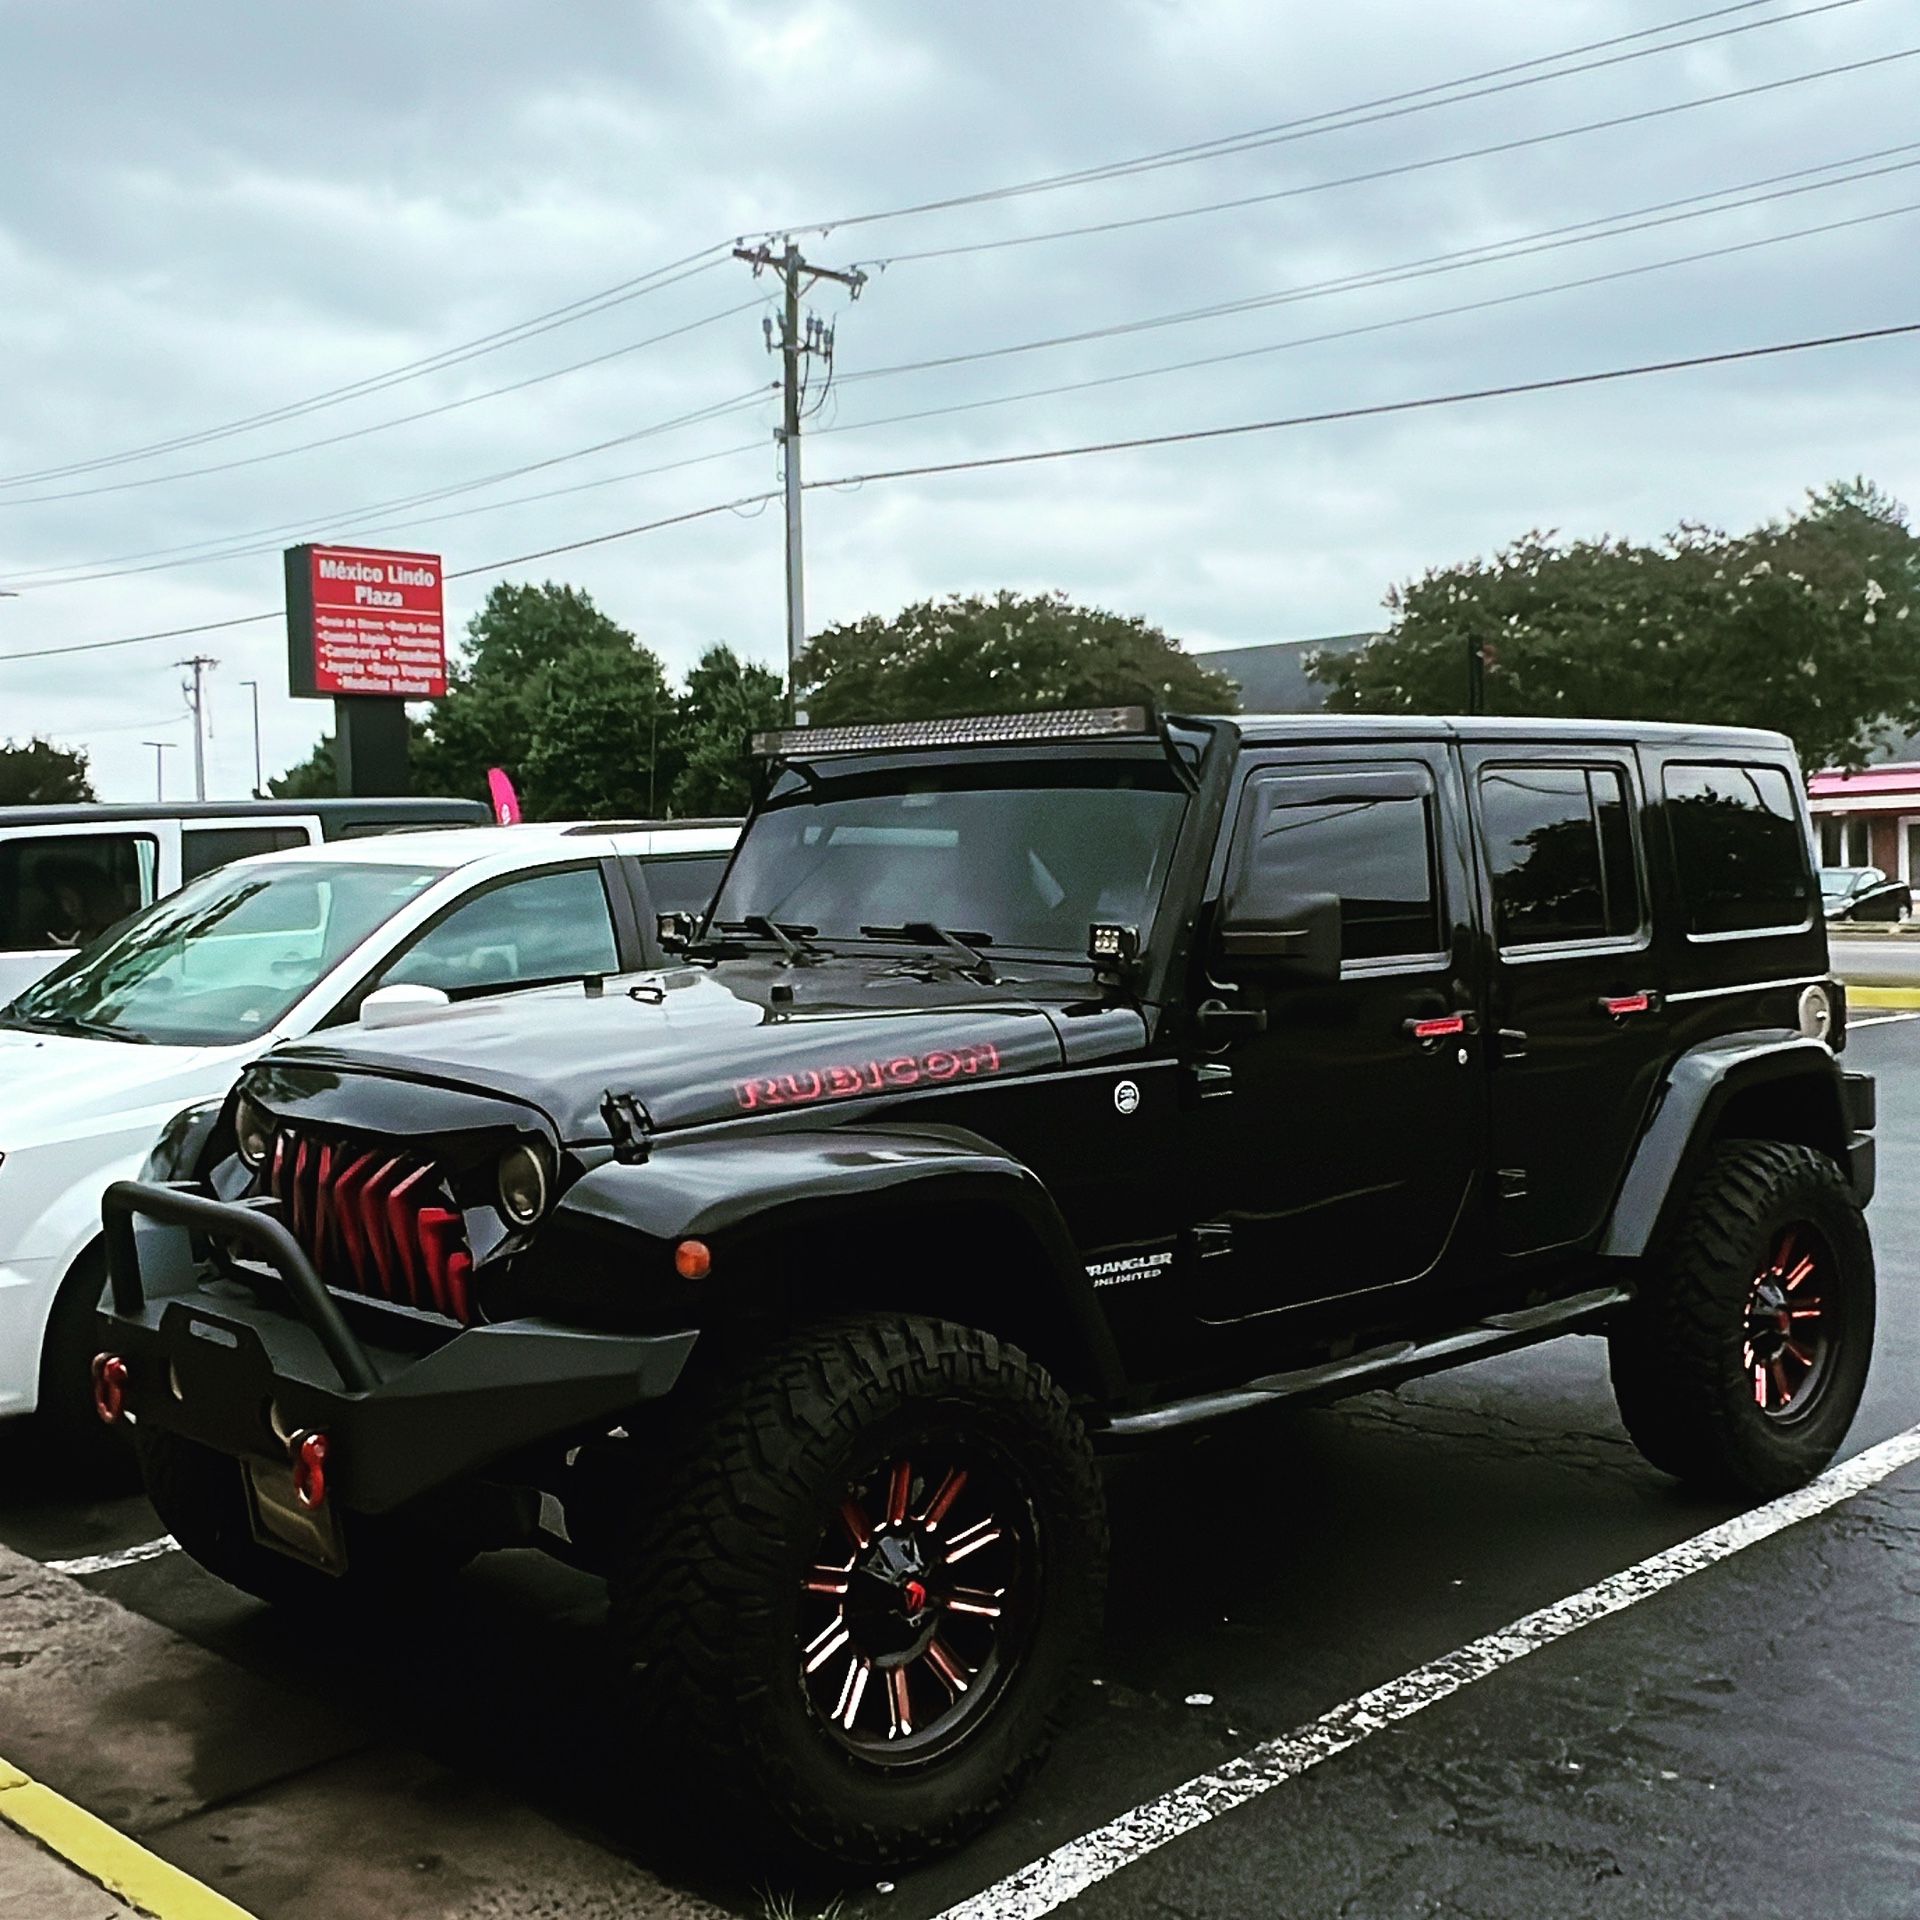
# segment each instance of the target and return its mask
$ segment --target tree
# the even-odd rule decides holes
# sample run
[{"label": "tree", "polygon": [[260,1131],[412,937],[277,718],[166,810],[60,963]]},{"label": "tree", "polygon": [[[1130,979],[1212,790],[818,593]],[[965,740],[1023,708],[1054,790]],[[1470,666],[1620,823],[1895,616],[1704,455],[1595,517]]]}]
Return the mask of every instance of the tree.
[{"label": "tree", "polygon": [[683,816],[734,814],[745,810],[749,797],[747,738],[754,731],[778,727],[783,713],[783,689],[779,677],[764,667],[743,664],[725,644],[710,647],[690,673],[676,709],[674,747],[679,769],[671,794],[672,811]]},{"label": "tree", "polygon": [[83,752],[63,749],[36,734],[22,747],[10,741],[0,742],[0,805],[84,803],[97,799],[90,780],[88,756]]},{"label": "tree", "polygon": [[1737,536],[1685,523],[1651,547],[1614,539],[1562,541],[1552,532],[1532,531],[1494,556],[1432,571],[1389,592],[1390,631],[1355,654],[1321,656],[1309,664],[1338,710],[1444,712],[1466,708],[1473,653],[1479,650],[1486,711],[1503,714],[1688,720],[1775,728],[1794,737],[1806,766],[1859,766],[1886,732],[1920,728],[1920,546],[1899,503],[1863,479],[1812,492],[1800,511]]},{"label": "tree", "polygon": [[459,793],[484,791],[486,770],[497,764],[513,771],[529,819],[650,812],[671,791],[673,720],[660,660],[578,589],[549,582],[539,586],[501,583],[468,625],[464,659],[453,669],[447,696],[436,704],[415,758],[415,783],[425,789]]},{"label": "tree", "polygon": [[[322,736],[305,760],[295,763],[280,775],[267,781],[267,795],[277,799],[315,799],[339,796],[338,770],[334,735],[327,733]],[[423,790],[417,774],[417,763],[427,736],[425,721],[410,716],[410,767],[415,771],[412,783],[416,789]]]},{"label": "tree", "polygon": [[818,724],[1141,703],[1175,711],[1231,712],[1239,705],[1234,683],[1190,657],[1166,633],[1140,619],[1073,605],[1059,592],[1027,597],[1003,590],[992,597],[956,597],[913,604],[888,621],[872,616],[826,629],[811,640],[797,667],[806,712]]}]

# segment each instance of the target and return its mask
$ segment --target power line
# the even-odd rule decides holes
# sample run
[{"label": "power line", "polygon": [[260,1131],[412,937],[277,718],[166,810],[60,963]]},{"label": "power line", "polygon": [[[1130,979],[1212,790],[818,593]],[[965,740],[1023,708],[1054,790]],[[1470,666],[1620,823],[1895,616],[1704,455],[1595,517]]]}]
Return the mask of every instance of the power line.
[{"label": "power line", "polygon": [[1920,334],[1920,321],[1603,370],[1429,396],[1223,426],[853,474],[806,483],[811,488],[855,485],[1038,463],[1058,459],[1206,441],[1291,428],[1413,412],[1553,390],[1581,388],[1620,380],[1714,365],[1738,363],[1828,347]]},{"label": "power line", "polygon": [[736,316],[763,304],[757,297],[649,337],[519,381],[325,437],[219,463],[78,488],[62,492],[20,496],[0,501],[0,507],[11,508],[135,490],[176,481],[247,468],[365,437],[525,389],[650,347]]},{"label": "power line", "polygon": [[[0,488],[30,485],[102,470],[252,431],[420,378],[586,318],[712,269],[726,259],[729,243],[720,240],[649,271],[492,332],[376,374],[206,428],[76,462],[0,476]],[[1351,117],[1387,107],[1415,111],[1483,96],[1456,89],[1519,74],[1749,11],[1769,0],[1740,1],[1657,25],[1335,110],[1124,161],[949,199],[848,217],[826,225],[856,225],[1095,181],[1247,150],[1255,145],[1368,123]],[[1825,4],[1621,56],[1636,58],[1856,4],[1859,0],[1827,0]],[[1514,84],[1528,85],[1592,69],[1570,67]]]},{"label": "power line", "polygon": [[[1672,219],[1640,217],[1671,214],[1674,209],[1695,208],[1677,219],[1740,210],[1798,193],[1846,185],[1920,165],[1920,157],[1887,167],[1865,168],[1866,162],[1920,151],[1920,141],[1907,143],[1545,230],[1256,297],[1249,303],[1225,303],[1181,316],[1119,323],[1092,333],[981,351],[972,358],[987,358],[1204,318],[1426,278],[1670,224]],[[1863,225],[1914,210],[1911,203],[1867,214],[1554,283],[1541,287],[1236,350],[996,396],[817,428],[817,432],[838,433],[912,422],[1231,362],[1306,345],[1324,344],[1433,319],[1487,310],[1525,300]],[[57,575],[28,590],[37,591],[276,552],[282,540],[260,545],[234,545],[319,527],[335,533],[363,528],[369,520],[493,483],[510,474],[489,476],[423,495],[359,507],[174,549],[161,549],[156,564],[74,563],[94,571],[48,568],[37,572]],[[426,525],[545,500],[737,455],[751,448],[744,446],[436,516],[397,522],[398,527]],[[709,410],[643,431],[659,431],[759,402],[760,389]],[[846,375],[856,381],[940,367],[950,362],[940,359]],[[1822,173],[1836,177],[1776,191],[1760,191]],[[606,449],[606,442],[553,458],[562,462]],[[35,581],[35,572],[8,575],[21,584]],[[153,560],[154,555],[133,555],[124,559]]]},{"label": "power line", "polygon": [[1761,20],[1743,21],[1694,36],[1539,73],[1532,70],[1750,10],[1762,0],[1741,2],[1626,34],[1360,103],[1156,153],[969,193],[792,227],[793,233],[821,233],[1086,185],[1239,154],[1464,103],[1850,7],[1860,0],[1829,0]]},{"label": "power line", "polygon": [[1876,68],[1915,57],[1920,48],[1911,48],[1710,95],[1490,144],[1274,190],[1153,213],[1031,233],[889,254],[870,263],[879,269],[1094,236],[1268,204],[1345,187],[1401,177],[1443,166],[1527,150],[1576,136],[1639,124],[1830,78]]},{"label": "power line", "polygon": [[[1489,387],[1206,428],[873,471],[805,482],[810,491],[1032,464],[1409,413],[1557,390],[1579,389],[1624,380],[1705,367],[1750,362],[1801,352],[1920,334],[1920,322],[1912,322]],[[769,490],[447,573],[447,579],[468,578],[758,506],[782,497],[781,490]],[[282,619],[283,607],[199,625],[0,655],[0,664],[108,649]]]},{"label": "power line", "polygon": [[1491,310],[1559,292],[1578,290],[1676,267],[1729,257],[1797,240],[1845,230],[1920,211],[1920,202],[1911,202],[1861,215],[1683,254],[1480,299],[1233,350],[1094,377],[895,414],[835,424],[814,429],[816,434],[832,434],[907,423],[1095,389],[1254,358],[1308,346],[1334,343],[1429,321]]},{"label": "power line", "polygon": [[[1363,290],[1615,237],[1850,184],[1917,164],[1911,161],[1831,179],[1753,193],[1759,182],[1663,202],[1360,272],[1209,305],[1115,322],[1072,332],[849,372],[841,376],[843,384],[859,383],[1191,324],[1344,292]],[[1797,171],[1815,172],[1857,163],[1849,161]],[[1751,196],[1741,201],[1727,197],[1745,191]],[[1773,180],[1792,180],[1796,174],[1770,176]],[[1692,205],[1703,200],[1721,201],[1720,205]],[[1883,153],[1905,152],[1909,147],[1895,147]]]},{"label": "power line", "polygon": [[0,487],[26,485],[72,476],[192,447],[332,406],[446,369],[677,284],[725,263],[727,246],[722,242],[641,276],[535,316],[528,320],[393,369],[268,410],[186,434],[78,462],[0,477]]}]

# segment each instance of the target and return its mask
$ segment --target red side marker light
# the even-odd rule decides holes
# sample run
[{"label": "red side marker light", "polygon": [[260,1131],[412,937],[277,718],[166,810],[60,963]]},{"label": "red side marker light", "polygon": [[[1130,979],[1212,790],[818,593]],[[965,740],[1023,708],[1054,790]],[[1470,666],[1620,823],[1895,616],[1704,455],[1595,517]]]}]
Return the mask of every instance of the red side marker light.
[{"label": "red side marker light", "polygon": [[126,1361],[118,1356],[101,1353],[92,1360],[92,1387],[94,1404],[99,1418],[107,1425],[117,1424],[123,1416],[129,1372]]},{"label": "red side marker light", "polygon": [[1465,1032],[1465,1017],[1459,1013],[1431,1018],[1416,1020],[1410,1023],[1409,1031],[1416,1040],[1429,1040],[1460,1035]]},{"label": "red side marker light", "polygon": [[688,1239],[680,1242],[675,1249],[674,1262],[677,1273],[684,1279],[691,1281],[703,1280],[710,1274],[712,1263],[711,1251],[705,1242],[695,1239]]},{"label": "red side marker light", "polygon": [[310,1510],[317,1509],[324,1503],[327,1493],[326,1468],[329,1444],[325,1433],[297,1434],[290,1443],[289,1450],[292,1463],[295,1494],[301,1506]]}]

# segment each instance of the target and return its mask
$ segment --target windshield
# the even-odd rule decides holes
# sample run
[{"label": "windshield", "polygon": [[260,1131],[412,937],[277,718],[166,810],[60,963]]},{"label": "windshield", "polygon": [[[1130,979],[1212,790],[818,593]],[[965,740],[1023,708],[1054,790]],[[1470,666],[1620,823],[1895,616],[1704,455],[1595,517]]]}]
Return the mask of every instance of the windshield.
[{"label": "windshield", "polygon": [[1186,798],[1163,760],[1142,758],[1110,761],[1075,759],[873,769],[783,774],[749,825],[713,911],[714,923],[730,926],[757,916],[832,941],[859,940],[864,930],[932,925],[963,936],[985,936],[995,948],[1084,958],[1093,922],[1135,926],[1144,940],[1165,880]]},{"label": "windshield", "polygon": [[440,877],[444,869],[394,863],[276,862],[219,869],[151,906],[103,942],[83,950],[21,994],[0,1016],[6,1025],[180,1045],[225,1045],[252,1039],[269,1029],[315,984],[373,931]]}]

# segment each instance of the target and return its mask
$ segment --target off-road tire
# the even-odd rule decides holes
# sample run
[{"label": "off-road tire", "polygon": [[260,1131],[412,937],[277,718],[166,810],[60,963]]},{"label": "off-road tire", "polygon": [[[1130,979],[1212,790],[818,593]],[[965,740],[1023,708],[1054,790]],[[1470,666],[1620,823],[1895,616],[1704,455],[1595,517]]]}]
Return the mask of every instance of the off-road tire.
[{"label": "off-road tire", "polygon": [[[1803,1485],[1829,1464],[1847,1432],[1864,1388],[1873,1344],[1875,1295],[1873,1256],[1864,1216],[1840,1167],[1827,1155],[1797,1144],[1744,1139],[1716,1147],[1690,1198],[1683,1222],[1666,1258],[1610,1333],[1611,1376],[1621,1417],[1636,1446],[1653,1465],[1707,1491],[1768,1498]],[[1797,1221],[1811,1225],[1831,1252],[1832,1273],[1825,1278],[1839,1322],[1820,1388],[1795,1419],[1771,1418],[1758,1407],[1742,1344],[1749,1297],[1776,1235]]]},{"label": "off-road tire", "polygon": [[[891,1865],[948,1848],[993,1817],[1043,1758],[1058,1728],[1076,1672],[1099,1632],[1108,1551],[1104,1496],[1089,1442],[1065,1395],[1036,1361],[993,1335],[931,1318],[903,1317],[813,1329],[694,1395],[677,1420],[664,1479],[616,1553],[609,1583],[613,1631],[632,1671],[635,1705],[649,1744],[666,1753],[689,1806],[767,1859],[813,1858],[843,1865]],[[968,1735],[918,1768],[885,1772],[850,1753],[816,1717],[800,1673],[802,1577],[817,1559],[821,1530],[876,1449],[929,1447],[934,1433],[1013,1466],[1041,1543],[1022,1651]]]},{"label": "off-road tire", "polygon": [[164,1528],[191,1558],[224,1582],[277,1607],[315,1612],[346,1612],[380,1605],[423,1584],[449,1578],[468,1557],[429,1532],[392,1519],[346,1516],[347,1572],[338,1576],[304,1565],[253,1539],[239,1462],[193,1441],[144,1424],[134,1429],[134,1449],[149,1500]]},{"label": "off-road tire", "polygon": [[106,1282],[104,1255],[97,1246],[82,1254],[68,1273],[55,1298],[42,1341],[35,1420],[50,1469],[61,1482],[91,1492],[119,1492],[137,1488],[141,1474],[125,1428],[104,1424],[94,1408],[91,1363],[102,1347],[97,1308]]}]

